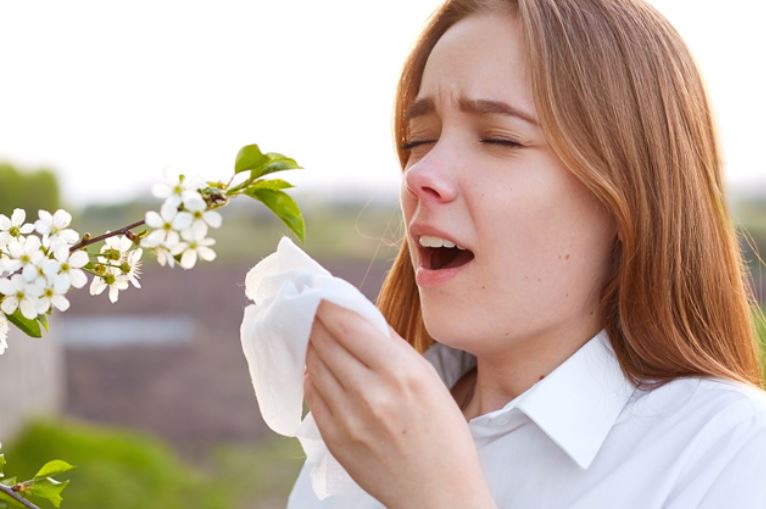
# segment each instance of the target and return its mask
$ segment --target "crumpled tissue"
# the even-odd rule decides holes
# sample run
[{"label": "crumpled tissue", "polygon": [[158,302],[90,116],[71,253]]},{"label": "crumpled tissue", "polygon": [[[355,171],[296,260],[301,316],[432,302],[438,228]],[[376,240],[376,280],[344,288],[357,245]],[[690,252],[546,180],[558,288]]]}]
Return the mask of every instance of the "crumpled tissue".
[{"label": "crumpled tissue", "polygon": [[311,488],[321,501],[331,495],[355,496],[364,492],[332,455],[324,443],[311,412],[302,419],[304,391],[303,384],[307,346],[317,308],[323,299],[357,312],[382,332],[390,335],[389,327],[380,310],[354,286],[341,278],[335,277],[292,242],[287,236],[280,238],[276,252],[264,258],[248,271],[245,282],[245,295],[255,303],[246,306],[240,329],[241,344],[245,355],[260,411],[265,422],[272,430],[282,435],[297,437],[311,466]]}]

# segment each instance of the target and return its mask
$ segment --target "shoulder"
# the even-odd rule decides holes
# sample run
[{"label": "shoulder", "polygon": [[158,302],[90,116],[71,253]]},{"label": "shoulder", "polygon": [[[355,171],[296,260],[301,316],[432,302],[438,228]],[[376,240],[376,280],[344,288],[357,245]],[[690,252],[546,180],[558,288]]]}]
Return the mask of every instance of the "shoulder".
[{"label": "shoulder", "polygon": [[736,507],[740,509],[760,508],[766,498],[766,485],[761,478],[766,470],[766,391],[744,383],[720,378],[700,377],[692,395],[682,407],[687,409],[680,414],[685,420],[683,436],[686,443],[684,450],[679,456],[680,466],[676,486],[669,498],[678,503],[671,507]]},{"label": "shoulder", "polygon": [[729,426],[735,426],[742,432],[744,427],[761,430],[766,430],[766,391],[745,383],[726,379],[711,377],[702,377],[700,381],[699,388],[696,395],[696,401],[701,405],[709,405],[711,416],[722,415],[719,419]]},{"label": "shoulder", "polygon": [[655,389],[649,390],[636,390],[631,401],[629,414],[633,417],[670,417],[697,420],[710,426],[712,420],[720,427],[728,427],[749,422],[754,425],[766,426],[766,391],[745,383],[727,379],[705,376],[688,376],[675,379]]}]

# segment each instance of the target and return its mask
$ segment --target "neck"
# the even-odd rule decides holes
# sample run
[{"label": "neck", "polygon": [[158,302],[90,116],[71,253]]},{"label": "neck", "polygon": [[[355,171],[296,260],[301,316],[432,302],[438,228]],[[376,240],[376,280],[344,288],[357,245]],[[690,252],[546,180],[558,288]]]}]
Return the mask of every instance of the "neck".
[{"label": "neck", "polygon": [[600,325],[576,334],[566,334],[548,333],[514,342],[513,348],[505,350],[501,356],[497,352],[473,354],[477,356],[477,366],[466,374],[469,387],[461,409],[468,420],[504,407],[508,402],[516,398],[542,379],[561,364],[601,330]]}]

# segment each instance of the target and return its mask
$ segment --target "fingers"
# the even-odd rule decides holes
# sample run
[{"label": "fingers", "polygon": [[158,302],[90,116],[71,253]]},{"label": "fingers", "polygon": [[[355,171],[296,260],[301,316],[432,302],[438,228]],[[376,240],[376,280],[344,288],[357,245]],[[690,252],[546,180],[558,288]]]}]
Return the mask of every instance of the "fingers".
[{"label": "fingers", "polygon": [[[326,330],[315,326],[308,344],[306,358],[306,373],[303,381],[308,381],[311,385],[306,392],[306,383],[303,390],[307,393],[313,389],[321,399],[317,404],[326,407],[330,414],[334,414],[338,411],[342,411],[346,391],[343,383],[348,384],[348,380],[341,382],[342,377],[330,367],[325,359],[333,359],[333,366],[347,361],[350,356],[346,353],[338,352],[341,348],[327,349],[328,338]],[[320,342],[323,346],[321,355],[315,345]],[[341,373],[349,370],[341,368]],[[342,354],[348,358],[343,359]],[[355,363],[354,359],[349,359]],[[341,358],[337,357],[339,353]]]},{"label": "fingers", "polygon": [[325,326],[320,320],[315,320],[309,342],[315,353],[322,361],[327,371],[331,373],[340,385],[347,390],[361,385],[369,378],[368,374],[369,370],[361,361],[350,353],[341,343]]},{"label": "fingers", "polygon": [[340,345],[360,362],[372,370],[379,371],[392,362],[392,357],[398,353],[399,342],[391,341],[390,326],[389,327],[389,335],[382,334],[367,320],[356,312],[335,304],[326,300],[322,300],[317,311],[317,318],[336,341]]},{"label": "fingers", "polygon": [[[304,395],[309,408],[316,422],[320,432],[324,429],[329,429],[330,424],[334,418],[334,414],[325,401],[320,391],[313,383],[312,377],[307,371],[304,375]],[[323,435],[323,440],[328,440]]]}]

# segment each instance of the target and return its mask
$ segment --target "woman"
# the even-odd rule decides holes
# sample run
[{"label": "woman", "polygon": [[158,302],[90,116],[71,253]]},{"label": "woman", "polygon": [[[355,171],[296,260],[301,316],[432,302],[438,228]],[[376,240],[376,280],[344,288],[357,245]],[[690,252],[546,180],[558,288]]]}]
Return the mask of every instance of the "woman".
[{"label": "woman", "polygon": [[404,67],[396,103],[395,133],[402,167],[401,205],[406,227],[400,251],[382,287],[377,304],[393,328],[391,338],[380,336],[356,314],[324,301],[320,306],[307,350],[306,399],[329,450],[366,493],[355,498],[332,496],[320,501],[312,493],[306,464],[296,481],[287,506],[347,508],[412,507],[622,508],[763,507],[766,496],[766,397],[752,313],[754,303],[724,200],[720,152],[707,96],[694,61],[676,31],[650,6],[635,0],[448,0],[432,18]]}]

